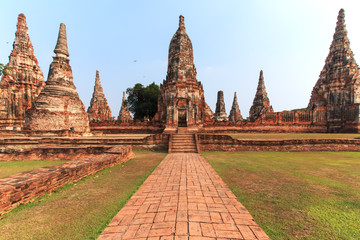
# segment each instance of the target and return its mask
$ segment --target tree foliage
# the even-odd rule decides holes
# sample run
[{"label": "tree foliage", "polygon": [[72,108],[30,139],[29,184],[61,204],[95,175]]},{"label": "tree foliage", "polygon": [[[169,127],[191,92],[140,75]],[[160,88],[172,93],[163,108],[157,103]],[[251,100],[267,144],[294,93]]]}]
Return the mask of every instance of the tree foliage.
[{"label": "tree foliage", "polygon": [[140,120],[149,119],[151,120],[157,112],[157,102],[160,95],[160,89],[158,85],[157,86],[154,82],[149,85],[145,87],[142,84],[138,83],[132,88],[128,88],[126,91],[128,95],[127,100],[129,109],[133,114],[135,120]]},{"label": "tree foliage", "polygon": [[7,66],[1,63],[0,64],[0,76],[4,75],[8,75],[8,72],[12,70]]}]

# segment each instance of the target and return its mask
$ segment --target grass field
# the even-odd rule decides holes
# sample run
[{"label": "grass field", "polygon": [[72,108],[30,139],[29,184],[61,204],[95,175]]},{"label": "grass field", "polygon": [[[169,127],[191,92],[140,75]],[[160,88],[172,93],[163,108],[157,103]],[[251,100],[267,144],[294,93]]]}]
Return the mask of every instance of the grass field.
[{"label": "grass field", "polygon": [[245,133],[243,134],[231,134],[229,135],[235,139],[349,139],[360,138],[360,134],[343,134],[321,133],[287,133],[269,134],[271,133],[257,134],[258,133],[250,134]]},{"label": "grass field", "polygon": [[0,178],[6,177],[17,173],[24,172],[43,167],[48,167],[62,164],[68,161],[0,161]]},{"label": "grass field", "polygon": [[165,156],[165,152],[134,151],[137,157],[117,166],[103,170],[92,176],[87,177],[79,182],[67,185],[56,192],[40,198],[34,202],[27,205],[21,206],[15,209],[0,220],[0,239],[95,239],[102,231],[130,197]]},{"label": "grass field", "polygon": [[202,155],[206,158],[245,206],[268,235],[273,239],[360,239],[360,153],[346,152],[203,152]]}]

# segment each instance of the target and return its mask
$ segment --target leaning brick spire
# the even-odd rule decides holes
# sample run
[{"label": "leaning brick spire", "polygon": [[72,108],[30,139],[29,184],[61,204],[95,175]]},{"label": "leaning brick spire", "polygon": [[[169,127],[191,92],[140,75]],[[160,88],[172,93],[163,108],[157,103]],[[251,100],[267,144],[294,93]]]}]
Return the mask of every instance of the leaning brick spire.
[{"label": "leaning brick spire", "polygon": [[332,106],[335,104],[347,104],[360,103],[360,86],[359,67],[356,62],[352,51],[350,48],[350,42],[347,35],[345,20],[345,13],[343,8],[339,12],[332,42],[330,46],[329,53],[325,61],[325,64],[321,72],[318,80],[312,91],[311,98],[308,105],[309,110],[319,107]]},{"label": "leaning brick spire", "polygon": [[118,120],[120,122],[128,122],[133,120],[133,119],[130,113],[129,108],[128,108],[126,99],[125,92],[123,92],[123,96],[121,108],[119,113]]},{"label": "leaning brick spire", "polygon": [[61,23],[60,26],[58,38],[56,46],[54,52],[55,53],[57,57],[69,57],[69,54],[67,44],[66,27],[64,23]]},{"label": "leaning brick spire", "polygon": [[89,116],[89,120],[91,121],[95,120],[96,121],[103,121],[110,120],[111,118],[111,111],[104,94],[103,91],[103,87],[102,89],[99,73],[97,69],[96,74],[94,90],[91,101],[90,100],[90,105],[87,111],[87,112]]},{"label": "leaning brick spire", "polygon": [[31,107],[34,100],[39,94],[45,84],[43,74],[38,64],[38,60],[34,55],[34,49],[29,37],[25,14],[19,14],[18,17],[17,28],[13,45],[13,49],[9,57],[9,63],[6,65],[12,70],[7,72],[7,75],[2,76],[0,84],[0,128],[12,129],[14,127],[21,127],[24,121],[25,111]]},{"label": "leaning brick spire", "polygon": [[269,113],[273,112],[273,109],[271,105],[270,107],[270,102],[268,97],[267,94],[264,81],[263,72],[261,69],[260,73],[259,80],[256,93],[254,98],[252,107],[250,108],[250,112],[249,116],[251,121],[254,121],[263,114],[265,113]]},{"label": "leaning brick spire", "polygon": [[235,122],[240,121],[242,121],[243,120],[239,107],[237,99],[236,91],[234,94],[234,97],[233,102],[229,117],[229,121]]},{"label": "leaning brick spire", "polygon": [[57,43],[54,51],[56,55],[51,63],[47,80],[44,88],[39,95],[31,109],[26,112],[25,127],[30,130],[41,131],[62,131],[71,129],[78,134],[83,134],[89,132],[89,122],[87,113],[85,111],[85,107],[80,99],[73,81],[73,76],[71,67],[69,63],[66,39],[66,29],[64,24],[61,24]]}]

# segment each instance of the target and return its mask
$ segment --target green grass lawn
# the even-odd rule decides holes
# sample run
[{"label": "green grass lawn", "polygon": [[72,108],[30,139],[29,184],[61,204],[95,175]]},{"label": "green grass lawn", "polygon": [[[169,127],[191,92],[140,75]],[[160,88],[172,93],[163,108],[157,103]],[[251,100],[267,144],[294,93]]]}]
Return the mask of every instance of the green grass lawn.
[{"label": "green grass lawn", "polygon": [[202,154],[215,169],[268,235],[273,239],[360,239],[360,153],[348,152],[203,152]]},{"label": "green grass lawn", "polygon": [[24,172],[43,167],[48,167],[62,164],[68,161],[0,161],[0,178],[6,177],[17,173]]},{"label": "green grass lawn", "polygon": [[322,133],[280,133],[276,134],[264,133],[265,134],[257,133],[252,134],[245,133],[241,134],[231,134],[229,135],[235,139],[266,139],[264,140],[271,139],[349,139],[360,138],[360,134],[344,134]]},{"label": "green grass lawn", "polygon": [[11,212],[5,215],[0,221],[0,239],[96,239],[98,236],[127,201],[130,197],[165,156],[166,152],[134,151],[137,157],[117,166],[103,170],[74,184],[68,184],[55,193],[40,198],[30,204],[18,207]]}]

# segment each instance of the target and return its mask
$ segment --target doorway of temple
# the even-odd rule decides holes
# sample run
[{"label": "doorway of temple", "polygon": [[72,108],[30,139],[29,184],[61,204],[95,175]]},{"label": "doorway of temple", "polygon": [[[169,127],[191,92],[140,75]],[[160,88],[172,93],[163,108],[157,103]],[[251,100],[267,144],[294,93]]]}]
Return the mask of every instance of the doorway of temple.
[{"label": "doorway of temple", "polygon": [[186,109],[178,109],[178,127],[187,127],[187,120]]}]

